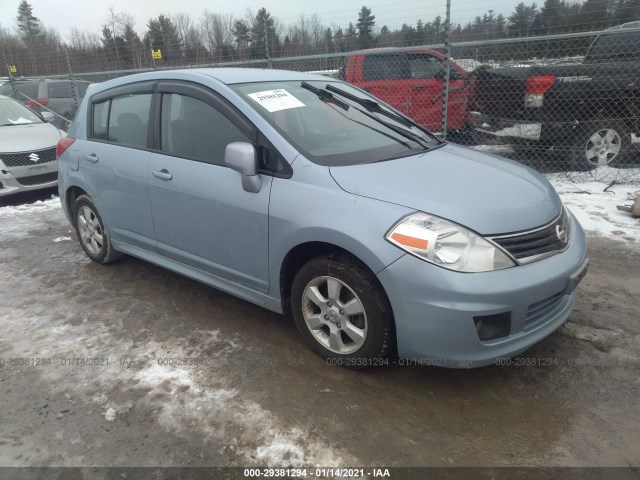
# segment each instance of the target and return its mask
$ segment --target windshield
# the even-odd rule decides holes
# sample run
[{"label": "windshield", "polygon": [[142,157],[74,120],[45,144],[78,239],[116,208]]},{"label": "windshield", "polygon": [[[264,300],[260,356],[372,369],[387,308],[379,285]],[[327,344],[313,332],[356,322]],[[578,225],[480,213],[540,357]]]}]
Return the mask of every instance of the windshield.
[{"label": "windshield", "polygon": [[29,109],[16,101],[8,98],[0,98],[0,126],[8,126],[43,123],[42,119],[39,116]]},{"label": "windshield", "polygon": [[415,154],[438,146],[441,142],[425,130],[400,116],[382,103],[345,83],[328,81],[297,81],[255,83],[231,85],[233,89],[244,97],[250,105],[274,127],[309,160],[324,166],[343,166],[375,162]]}]

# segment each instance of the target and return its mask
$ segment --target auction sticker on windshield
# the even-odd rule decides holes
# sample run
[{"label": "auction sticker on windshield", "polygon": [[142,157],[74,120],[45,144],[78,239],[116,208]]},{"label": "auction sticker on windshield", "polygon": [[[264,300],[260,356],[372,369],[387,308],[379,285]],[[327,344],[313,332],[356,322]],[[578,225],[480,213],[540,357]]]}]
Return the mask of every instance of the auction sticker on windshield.
[{"label": "auction sticker on windshield", "polygon": [[271,112],[294,108],[304,107],[305,105],[287,91],[283,89],[279,89],[275,90],[270,90],[248,94],[248,96],[258,103],[268,111]]}]

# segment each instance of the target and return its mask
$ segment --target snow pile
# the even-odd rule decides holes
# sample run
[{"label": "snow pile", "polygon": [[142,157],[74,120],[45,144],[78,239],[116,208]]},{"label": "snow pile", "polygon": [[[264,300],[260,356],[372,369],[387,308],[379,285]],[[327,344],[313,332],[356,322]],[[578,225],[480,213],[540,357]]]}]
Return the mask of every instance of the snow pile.
[{"label": "snow pile", "polygon": [[615,206],[630,203],[627,199],[628,194],[633,193],[638,190],[638,186],[626,185],[614,185],[608,188],[609,184],[600,182],[572,182],[565,176],[555,174],[548,177],[564,203],[568,207],[588,233],[600,235],[612,239],[624,241],[631,244],[640,245],[640,220],[631,216],[629,213],[618,211]]},{"label": "snow pile", "polygon": [[11,239],[26,238],[39,235],[36,231],[46,229],[51,225],[56,225],[66,221],[59,197],[54,197],[44,201],[37,201],[33,203],[14,206],[6,206],[0,208],[0,239]]}]

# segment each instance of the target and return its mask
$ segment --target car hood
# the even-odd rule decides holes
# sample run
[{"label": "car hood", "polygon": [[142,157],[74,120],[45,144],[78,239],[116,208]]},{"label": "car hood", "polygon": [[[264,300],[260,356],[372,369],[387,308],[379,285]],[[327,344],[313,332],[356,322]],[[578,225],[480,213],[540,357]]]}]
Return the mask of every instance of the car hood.
[{"label": "car hood", "polygon": [[33,124],[6,126],[0,127],[0,153],[8,153],[32,151],[55,147],[57,143],[65,134],[52,125],[47,123]]},{"label": "car hood", "polygon": [[561,202],[554,189],[544,176],[529,168],[504,158],[449,144],[435,150],[404,158],[367,164],[330,168],[331,175],[342,189],[350,193],[396,204],[442,217],[463,225],[483,235],[515,232],[541,226],[552,221],[561,212]]}]

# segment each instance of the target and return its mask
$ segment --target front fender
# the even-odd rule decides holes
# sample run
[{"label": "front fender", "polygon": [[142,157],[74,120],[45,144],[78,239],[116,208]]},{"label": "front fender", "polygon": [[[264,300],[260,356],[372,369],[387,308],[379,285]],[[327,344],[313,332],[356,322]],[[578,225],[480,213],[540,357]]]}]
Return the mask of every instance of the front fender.
[{"label": "front fender", "polygon": [[326,168],[301,159],[296,161],[296,168],[293,177],[289,179],[274,178],[270,202],[269,221],[269,258],[270,296],[280,299],[280,270],[286,255],[296,246],[310,242],[321,242],[334,245],[351,253],[376,274],[402,256],[404,252],[385,240],[384,235],[401,217],[413,211],[405,207],[345,192],[335,182]]}]

